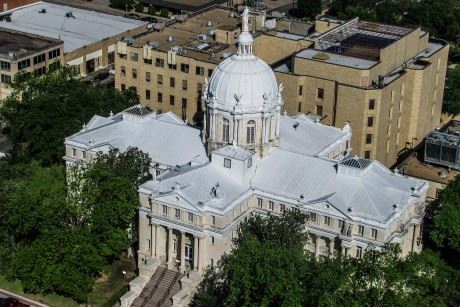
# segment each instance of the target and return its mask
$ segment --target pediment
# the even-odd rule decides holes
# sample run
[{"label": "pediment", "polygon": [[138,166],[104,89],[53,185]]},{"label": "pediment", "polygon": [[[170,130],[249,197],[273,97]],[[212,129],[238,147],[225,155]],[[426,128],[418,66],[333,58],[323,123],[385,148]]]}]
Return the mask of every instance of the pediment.
[{"label": "pediment", "polygon": [[311,202],[308,204],[304,205],[304,208],[313,210],[319,212],[320,212],[325,215],[335,216],[336,217],[340,219],[348,219],[349,217],[341,211],[335,207],[332,203],[326,200],[322,200],[320,201],[315,202]]},{"label": "pediment", "polygon": [[164,203],[169,204],[172,206],[180,208],[188,211],[197,212],[197,213],[201,211],[198,206],[197,206],[193,204],[189,201],[182,195],[179,193],[173,192],[175,193],[171,193],[164,195],[158,196],[153,198],[153,201],[156,201]]}]

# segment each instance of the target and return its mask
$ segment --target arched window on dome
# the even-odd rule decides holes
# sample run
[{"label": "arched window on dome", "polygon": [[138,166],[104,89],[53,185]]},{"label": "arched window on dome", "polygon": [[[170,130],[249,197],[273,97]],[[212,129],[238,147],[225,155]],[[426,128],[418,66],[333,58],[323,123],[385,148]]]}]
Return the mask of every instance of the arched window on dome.
[{"label": "arched window on dome", "polygon": [[254,144],[255,142],[255,128],[256,124],[254,120],[251,120],[247,122],[247,140],[246,138],[247,144]]},{"label": "arched window on dome", "polygon": [[228,143],[229,141],[229,120],[225,118],[223,120],[222,141]]}]

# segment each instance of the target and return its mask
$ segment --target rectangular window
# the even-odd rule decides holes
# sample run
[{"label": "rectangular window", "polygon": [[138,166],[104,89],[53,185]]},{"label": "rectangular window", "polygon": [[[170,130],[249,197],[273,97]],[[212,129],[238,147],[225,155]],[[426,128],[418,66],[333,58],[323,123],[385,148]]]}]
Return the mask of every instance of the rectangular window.
[{"label": "rectangular window", "polygon": [[150,100],[151,96],[150,90],[146,90],[145,93],[145,98],[148,100]]},{"label": "rectangular window", "polygon": [[186,64],[182,63],[181,66],[181,71],[185,73],[188,73],[189,71],[189,64]]},{"label": "rectangular window", "polygon": [[323,106],[317,105],[316,108],[316,114],[319,116],[323,116]]},{"label": "rectangular window", "polygon": [[159,67],[163,68],[164,66],[164,59],[156,58],[155,61],[155,67]]},{"label": "rectangular window", "polygon": [[224,167],[227,168],[231,168],[231,159],[225,158],[224,159]]},{"label": "rectangular window", "polygon": [[163,75],[159,74],[158,73],[157,80],[157,84],[162,85],[163,83]]},{"label": "rectangular window", "polygon": [[177,65],[175,64],[168,64],[168,68],[174,70],[176,70],[177,69]]},{"label": "rectangular window", "polygon": [[175,78],[174,77],[170,77],[170,81],[169,84],[170,82],[170,87],[174,88],[175,86]]},{"label": "rectangular window", "polygon": [[251,168],[252,166],[252,158],[251,156],[248,160],[247,164],[247,168]]},{"label": "rectangular window", "polygon": [[299,86],[298,94],[300,97],[303,93],[303,86]]},{"label": "rectangular window", "polygon": [[341,230],[343,229],[344,225],[344,221],[343,220],[339,220],[338,223],[338,229]]},{"label": "rectangular window", "polygon": [[211,77],[213,72],[213,69],[208,69],[208,77]]},{"label": "rectangular window", "polygon": [[76,157],[76,153],[77,153],[75,148],[72,148],[72,156],[75,157]]},{"label": "rectangular window", "polygon": [[212,225],[215,226],[216,224],[216,217],[215,216],[211,216],[212,221]]},{"label": "rectangular window", "polygon": [[258,200],[258,207],[261,208],[263,207],[263,200],[260,198],[256,199]]},{"label": "rectangular window", "polygon": [[82,151],[82,155],[83,159],[86,159],[87,155],[87,152],[86,151]]},{"label": "rectangular window", "polygon": [[7,75],[1,74],[1,83],[6,84],[11,84],[11,76]]},{"label": "rectangular window", "polygon": [[5,71],[9,71],[11,70],[11,66],[10,62],[0,61],[0,69]]},{"label": "rectangular window", "polygon": [[24,59],[26,60],[19,61],[18,64],[18,68],[19,70],[24,69],[30,67],[30,59]]},{"label": "rectangular window", "polygon": [[369,104],[368,106],[369,110],[374,110],[375,108],[375,99],[371,99],[369,100]]},{"label": "rectangular window", "polygon": [[371,234],[373,239],[376,240],[377,238],[377,229],[372,229],[372,234]]},{"label": "rectangular window", "polygon": [[365,151],[364,154],[364,158],[366,159],[370,159],[371,153],[370,151]]},{"label": "rectangular window", "polygon": [[182,107],[184,110],[187,106],[187,99],[186,98],[182,98]]},{"label": "rectangular window", "polygon": [[202,83],[197,83],[197,90],[198,96],[201,96],[202,94],[202,86],[203,88]]},{"label": "rectangular window", "polygon": [[373,127],[374,123],[374,117],[368,117],[368,119],[367,123],[368,127]]},{"label": "rectangular window", "polygon": [[145,78],[146,82],[150,82],[151,80],[151,73],[150,72],[146,72],[145,74]]},{"label": "rectangular window", "polygon": [[42,68],[35,69],[34,72],[35,75],[40,76],[46,73],[46,67],[40,67]]},{"label": "rectangular window", "polygon": [[359,247],[359,245],[356,249],[356,258],[359,258],[359,260],[362,256],[362,247]]},{"label": "rectangular window", "polygon": [[273,211],[274,209],[274,202],[273,201],[269,201],[269,210]]},{"label": "rectangular window", "polygon": [[42,54],[38,55],[33,58],[34,64],[34,65],[44,62],[46,58],[45,54]]},{"label": "rectangular window", "polygon": [[324,89],[320,88],[317,88],[317,98],[319,99],[323,99],[324,97]]},{"label": "rectangular window", "polygon": [[121,90],[122,91],[126,90],[126,85],[125,84],[121,84],[120,86]]},{"label": "rectangular window", "polygon": [[157,99],[159,103],[162,103],[163,101],[163,97],[162,93],[159,92],[157,95]]},{"label": "rectangular window", "polygon": [[188,87],[187,80],[182,80],[182,90],[185,90],[186,91]]},{"label": "rectangular window", "polygon": [[211,236],[211,242],[213,246],[215,244],[215,240],[214,236]]},{"label": "rectangular window", "polygon": [[134,69],[133,67],[132,72],[132,77],[133,79],[137,79],[137,69]]},{"label": "rectangular window", "polygon": [[280,212],[284,213],[286,210],[286,209],[284,204],[280,204]]},{"label": "rectangular window", "polygon": [[298,111],[299,113],[302,112],[302,102],[299,102],[298,105]]},{"label": "rectangular window", "polygon": [[331,218],[328,216],[324,216],[324,224],[330,226],[331,222]]},{"label": "rectangular window", "polygon": [[162,208],[162,214],[167,216],[168,214],[168,207],[165,205],[163,205]]},{"label": "rectangular window", "polygon": [[174,105],[175,103],[175,96],[174,95],[170,95],[169,100],[170,105]]},{"label": "rectangular window", "polygon": [[130,52],[130,60],[134,62],[137,62],[138,60],[138,54],[134,52]]},{"label": "rectangular window", "polygon": [[180,209],[175,209],[175,217],[176,219],[180,219]]},{"label": "rectangular window", "polygon": [[360,225],[358,225],[358,234],[361,236],[365,235],[364,234],[364,226]]},{"label": "rectangular window", "polygon": [[309,217],[312,222],[316,222],[317,217],[316,213],[311,213],[310,212]]},{"label": "rectangular window", "polygon": [[120,75],[123,77],[127,76],[126,75],[126,68],[125,66],[121,66],[120,69]]},{"label": "rectangular window", "polygon": [[372,142],[372,134],[366,134],[366,144],[371,144]]},{"label": "rectangular window", "polygon": [[188,221],[192,223],[193,223],[194,217],[193,213],[188,213]]},{"label": "rectangular window", "polygon": [[196,75],[200,75],[203,76],[204,74],[204,67],[196,66]]},{"label": "rectangular window", "polygon": [[55,58],[56,57],[60,56],[60,49],[54,49],[56,50],[49,51],[48,54],[48,58],[51,59]]},{"label": "rectangular window", "polygon": [[153,62],[152,59],[144,59],[144,64],[152,65]]}]

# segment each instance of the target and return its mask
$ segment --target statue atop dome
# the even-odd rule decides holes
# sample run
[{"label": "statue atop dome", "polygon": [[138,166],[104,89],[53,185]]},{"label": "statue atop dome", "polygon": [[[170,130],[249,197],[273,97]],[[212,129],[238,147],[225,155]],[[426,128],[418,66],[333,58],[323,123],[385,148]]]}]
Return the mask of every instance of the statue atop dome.
[{"label": "statue atop dome", "polygon": [[249,10],[247,6],[246,6],[243,12],[242,17],[242,31],[247,32],[249,31]]}]

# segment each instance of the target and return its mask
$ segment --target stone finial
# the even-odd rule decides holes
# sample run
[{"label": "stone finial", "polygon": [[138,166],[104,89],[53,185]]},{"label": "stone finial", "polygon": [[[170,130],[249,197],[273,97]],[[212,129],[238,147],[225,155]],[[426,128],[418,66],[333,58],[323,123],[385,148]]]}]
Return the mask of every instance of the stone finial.
[{"label": "stone finial", "polygon": [[86,131],[86,125],[84,122],[82,126],[82,131]]},{"label": "stone finial", "polygon": [[249,30],[249,10],[247,6],[246,6],[243,12],[242,17],[242,31],[244,32],[248,32]]}]

